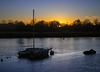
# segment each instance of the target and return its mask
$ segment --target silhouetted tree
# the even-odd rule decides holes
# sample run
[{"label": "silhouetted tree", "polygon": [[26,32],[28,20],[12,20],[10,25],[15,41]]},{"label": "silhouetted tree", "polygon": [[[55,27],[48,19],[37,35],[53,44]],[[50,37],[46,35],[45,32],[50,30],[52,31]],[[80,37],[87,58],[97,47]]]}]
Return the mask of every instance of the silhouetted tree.
[{"label": "silhouetted tree", "polygon": [[80,20],[80,19],[76,20],[72,23],[76,25],[81,25],[82,23]]},{"label": "silhouetted tree", "polygon": [[51,21],[50,23],[49,21],[50,27],[55,28],[59,27],[60,24],[59,21]]},{"label": "silhouetted tree", "polygon": [[[100,32],[100,21],[99,23],[98,19],[96,19],[94,20],[94,24],[89,21],[91,20],[87,19],[84,19],[86,20],[82,21],[79,19],[77,20],[75,20],[72,24],[72,25],[65,24],[65,26],[60,24],[59,21],[53,21],[47,22],[43,20],[41,21],[39,21],[34,24],[34,28],[35,32]],[[0,27],[0,32],[32,32],[33,30],[33,24],[32,20],[30,24],[26,24],[25,26],[24,22],[20,21],[15,20],[17,21],[8,20],[8,22],[5,21],[7,20],[1,20]],[[62,27],[59,27],[60,26]]]},{"label": "silhouetted tree", "polygon": [[14,24],[18,24],[19,22],[17,19],[14,23]]},{"label": "silhouetted tree", "polygon": [[87,19],[83,21],[83,31],[88,32],[89,30],[89,32],[94,30],[94,26],[93,23],[91,23],[89,19]]},{"label": "silhouetted tree", "polygon": [[86,25],[91,23],[89,19],[87,19],[83,21],[83,25]]},{"label": "silhouetted tree", "polygon": [[95,19],[94,21],[95,25],[98,25],[98,19]]},{"label": "silhouetted tree", "polygon": [[28,32],[33,32],[33,26],[29,24],[28,23],[25,27],[25,31]]},{"label": "silhouetted tree", "polygon": [[18,22],[16,21],[15,27],[16,31],[25,31],[25,25],[22,21]]},{"label": "silhouetted tree", "polygon": [[71,26],[71,31],[81,31],[81,27],[82,23],[79,18],[77,21],[76,19],[73,23],[72,28]]},{"label": "silhouetted tree", "polygon": [[40,21],[36,23],[34,29],[35,27],[35,31],[40,32],[38,31],[43,32],[47,32],[48,30],[48,26],[47,21],[46,23],[43,19],[42,21]]}]

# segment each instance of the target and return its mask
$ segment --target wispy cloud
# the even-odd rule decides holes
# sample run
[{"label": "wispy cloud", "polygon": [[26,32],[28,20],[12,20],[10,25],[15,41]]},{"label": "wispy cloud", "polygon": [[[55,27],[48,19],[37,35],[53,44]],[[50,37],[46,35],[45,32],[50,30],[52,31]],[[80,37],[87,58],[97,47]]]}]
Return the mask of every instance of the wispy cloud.
[{"label": "wispy cloud", "polygon": [[84,16],[87,18],[100,18],[100,16]]}]

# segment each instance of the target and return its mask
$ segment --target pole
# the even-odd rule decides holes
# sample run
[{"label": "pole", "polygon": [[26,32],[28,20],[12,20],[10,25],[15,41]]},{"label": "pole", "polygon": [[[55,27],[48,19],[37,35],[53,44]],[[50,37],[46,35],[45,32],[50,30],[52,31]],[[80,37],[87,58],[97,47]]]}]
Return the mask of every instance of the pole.
[{"label": "pole", "polygon": [[34,36],[34,8],[33,11],[33,48],[35,48]]}]

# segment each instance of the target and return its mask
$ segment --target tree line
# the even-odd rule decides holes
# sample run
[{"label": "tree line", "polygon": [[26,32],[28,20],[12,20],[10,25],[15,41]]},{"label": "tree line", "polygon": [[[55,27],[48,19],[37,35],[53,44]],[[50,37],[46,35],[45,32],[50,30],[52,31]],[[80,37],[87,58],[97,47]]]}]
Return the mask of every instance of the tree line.
[{"label": "tree line", "polygon": [[95,19],[93,23],[88,19],[86,19],[83,21],[82,22],[79,18],[78,20],[76,20],[71,24],[70,25],[66,24],[62,24],[58,21],[52,21],[48,22],[44,21],[45,20],[39,21],[37,22],[33,25],[32,22],[28,24],[25,24],[25,23],[21,21],[17,21],[16,19],[16,21],[8,20],[7,24],[5,20],[3,20],[1,21],[0,26],[0,32],[32,32],[33,31],[33,27],[34,25],[34,31],[37,32],[100,32],[100,21],[99,23],[98,19]]}]

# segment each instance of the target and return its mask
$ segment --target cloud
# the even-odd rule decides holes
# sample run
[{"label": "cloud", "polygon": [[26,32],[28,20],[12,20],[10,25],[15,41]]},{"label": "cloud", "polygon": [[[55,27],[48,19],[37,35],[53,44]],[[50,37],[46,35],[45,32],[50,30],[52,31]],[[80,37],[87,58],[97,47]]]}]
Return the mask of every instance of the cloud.
[{"label": "cloud", "polygon": [[100,16],[84,16],[87,18],[100,18]]}]

